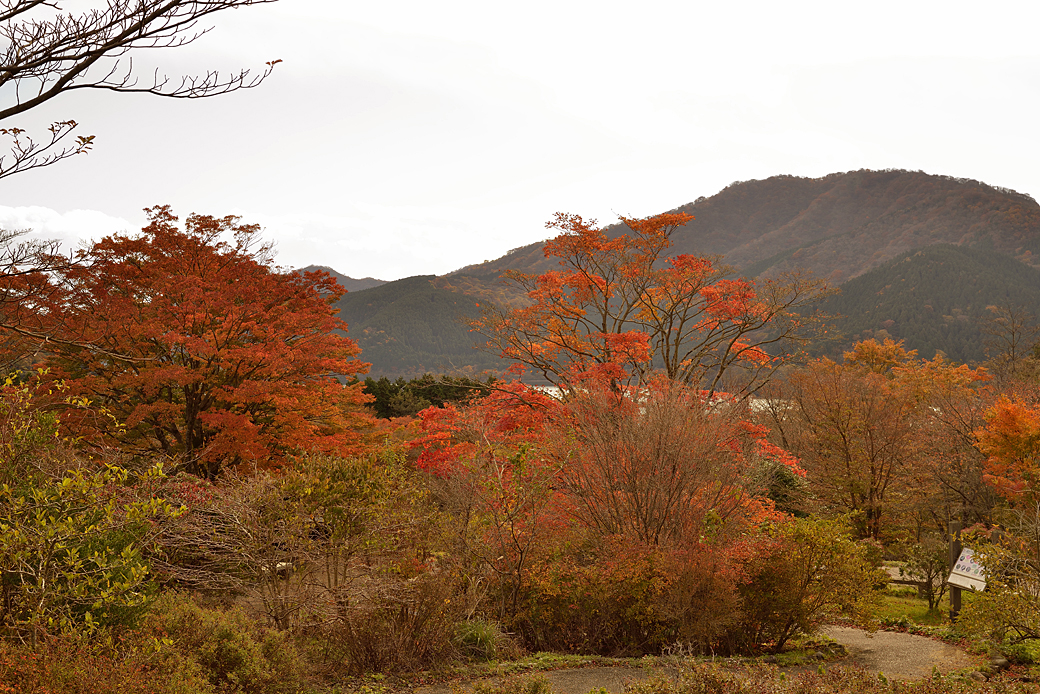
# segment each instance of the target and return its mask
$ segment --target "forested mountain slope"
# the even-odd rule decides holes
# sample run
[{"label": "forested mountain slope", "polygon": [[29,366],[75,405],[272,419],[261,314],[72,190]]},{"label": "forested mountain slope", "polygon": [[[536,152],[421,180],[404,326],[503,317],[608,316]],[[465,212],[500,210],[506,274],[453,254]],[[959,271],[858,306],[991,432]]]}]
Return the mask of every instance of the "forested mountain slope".
[{"label": "forested mountain slope", "polygon": [[840,343],[816,347],[815,352],[836,354],[854,341],[874,337],[904,340],[907,348],[918,350],[921,357],[932,358],[938,350],[957,362],[980,362],[987,358],[982,325],[993,317],[987,306],[1040,307],[1040,271],[1000,253],[945,244],[940,244],[907,253],[842,285],[840,293],[827,299],[821,308],[836,317],[835,324],[844,339]]},{"label": "forested mountain slope", "polygon": [[974,181],[902,171],[859,171],[813,179],[782,177],[734,185],[710,199],[681,208],[697,217],[675,240],[675,251],[696,253],[703,249],[725,254],[726,261],[748,276],[772,275],[785,270],[805,269],[838,285],[912,249],[942,243],[993,250],[1031,264],[1040,249],[1040,206],[1030,197]]},{"label": "forested mountain slope", "polygon": [[464,322],[479,315],[479,304],[468,296],[435,287],[431,282],[433,275],[413,277],[386,283],[373,288],[344,295],[335,305],[340,310],[339,317],[348,323],[348,335],[362,346],[361,359],[372,364],[370,373],[376,376],[417,376],[428,372],[475,375],[489,369],[503,368],[499,360],[473,347],[477,341]]},{"label": "forested mountain slope", "polygon": [[[720,255],[744,277],[771,277],[785,271],[808,271],[845,290],[827,302],[826,310],[846,315],[838,324],[848,338],[865,337],[884,330],[929,357],[939,349],[955,360],[977,361],[985,358],[979,326],[989,304],[1034,302],[1030,266],[1040,261],[1040,207],[1031,197],[981,182],[915,172],[863,170],[812,178],[778,176],[760,181],[735,182],[715,195],[679,207],[695,218],[672,235],[672,254]],[[403,299],[413,284],[386,289],[397,297],[373,324],[353,325],[359,321],[345,312],[353,337],[360,340],[375,373],[410,374],[435,369],[435,364],[469,365],[477,372],[496,363],[488,355],[470,350],[475,338],[455,319],[458,314],[476,315],[478,302],[509,306],[524,302],[524,296],[500,278],[507,269],[538,274],[557,267],[555,260],[544,257],[542,242],[514,249],[498,260],[467,266],[439,278],[422,278],[423,292],[444,291],[438,300],[445,310],[427,311],[426,300]],[[939,244],[945,248],[918,256],[915,252]],[[348,294],[347,303],[354,311],[357,299]],[[620,234],[624,228],[617,224],[611,231]],[[368,331],[359,339],[358,326]]]},{"label": "forested mountain slope", "polygon": [[[709,198],[703,197],[676,209],[694,215],[694,219],[673,235],[673,254],[721,255],[744,276],[772,275],[785,270],[807,270],[838,285],[910,250],[941,242],[993,250],[1033,265],[1040,250],[1040,207],[1031,197],[980,182],[915,172],[862,170],[812,179],[782,175],[759,181],[736,182]],[[540,273],[556,265],[542,254],[542,243],[517,248],[499,259],[448,273],[493,279],[507,269]],[[615,225],[616,234],[624,229]]]}]

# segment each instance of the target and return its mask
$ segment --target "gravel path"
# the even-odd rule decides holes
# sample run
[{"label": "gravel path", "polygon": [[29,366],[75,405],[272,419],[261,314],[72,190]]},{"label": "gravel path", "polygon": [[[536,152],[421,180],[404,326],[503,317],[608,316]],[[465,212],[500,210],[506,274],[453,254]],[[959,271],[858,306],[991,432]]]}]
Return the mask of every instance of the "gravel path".
[{"label": "gravel path", "polygon": [[934,668],[946,672],[978,666],[978,662],[961,649],[942,642],[924,637],[895,632],[879,631],[872,635],[862,630],[848,627],[828,626],[821,631],[831,638],[845,645],[849,651],[849,661],[870,671],[883,673],[887,676],[901,679],[922,678],[931,674]]}]

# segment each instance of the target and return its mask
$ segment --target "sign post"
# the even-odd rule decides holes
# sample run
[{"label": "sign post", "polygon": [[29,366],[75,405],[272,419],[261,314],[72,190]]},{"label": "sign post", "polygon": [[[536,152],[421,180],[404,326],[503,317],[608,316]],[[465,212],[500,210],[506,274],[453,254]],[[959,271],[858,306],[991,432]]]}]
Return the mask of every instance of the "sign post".
[{"label": "sign post", "polygon": [[[961,525],[960,521],[955,520],[950,522],[949,531],[949,546],[948,565],[952,575],[961,553],[961,548],[960,535]],[[961,607],[961,588],[948,579],[947,581],[950,586],[950,617],[951,623],[956,623]]]},{"label": "sign post", "polygon": [[969,590],[980,591],[984,590],[986,586],[986,580],[982,567],[975,558],[973,550],[969,548],[962,548],[948,579],[949,585]]}]

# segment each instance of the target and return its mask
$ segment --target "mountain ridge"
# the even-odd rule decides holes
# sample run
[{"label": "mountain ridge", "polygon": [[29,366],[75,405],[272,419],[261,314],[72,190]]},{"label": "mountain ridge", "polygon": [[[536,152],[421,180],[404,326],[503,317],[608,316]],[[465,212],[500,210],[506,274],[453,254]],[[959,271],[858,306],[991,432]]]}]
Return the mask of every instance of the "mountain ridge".
[{"label": "mountain ridge", "polygon": [[377,287],[387,283],[387,281],[369,277],[357,279],[341,274],[329,266],[317,265],[310,265],[297,271],[302,273],[306,272],[321,271],[325,272],[332,276],[341,286],[349,292],[361,291]]},{"label": "mountain ridge", "polygon": [[[690,213],[695,218],[673,234],[670,255],[685,253],[719,256],[740,275],[769,279],[788,272],[808,271],[852,292],[868,291],[849,281],[872,273],[892,261],[930,246],[947,245],[981,256],[990,252],[988,266],[1007,266],[996,272],[1014,276],[1019,265],[1035,269],[1040,263],[1040,205],[1030,196],[974,180],[899,170],[861,170],[811,178],[782,175],[758,181],[735,182],[710,197],[702,197],[672,210]],[[527,298],[499,278],[507,270],[537,274],[556,268],[556,260],[545,257],[543,241],[514,249],[497,259],[463,267],[440,277],[425,276],[424,281],[437,290],[467,297],[475,309],[481,302],[509,306],[521,305]],[[967,302],[958,315],[981,321],[978,305],[999,302],[995,293],[1012,291],[998,282],[987,280],[987,288]],[[420,318],[401,318],[399,322],[427,321],[424,330],[455,331],[451,339],[456,345],[469,330],[460,324],[451,328],[429,322],[441,319],[431,314]],[[880,324],[898,319],[878,313],[874,326],[863,322],[866,309],[860,308],[859,322],[851,326],[859,337],[885,329]],[[977,360],[981,348],[974,337],[963,337],[964,359]],[[963,254],[956,260],[963,273],[982,272],[982,267]],[[904,318],[900,330],[913,328],[908,298],[902,298],[900,311]],[[903,270],[932,262],[930,255],[905,263]],[[625,228],[619,223],[607,228],[609,234],[620,235]],[[933,268],[924,273],[932,283],[941,283]],[[933,347],[916,343],[910,346],[925,354]],[[955,351],[949,344],[939,348],[953,358]],[[877,310],[889,310],[879,301]],[[920,321],[934,327],[923,315]],[[380,373],[374,360],[373,373]]]}]

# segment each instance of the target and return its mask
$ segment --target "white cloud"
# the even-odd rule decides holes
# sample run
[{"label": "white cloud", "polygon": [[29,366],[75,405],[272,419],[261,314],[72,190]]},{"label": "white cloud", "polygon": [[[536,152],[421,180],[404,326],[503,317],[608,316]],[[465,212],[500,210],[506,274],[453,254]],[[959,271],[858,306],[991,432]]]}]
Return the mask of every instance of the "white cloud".
[{"label": "white cloud", "polygon": [[487,233],[485,227],[461,210],[447,208],[384,206],[362,203],[346,204],[338,215],[313,212],[281,214],[256,213],[240,209],[232,212],[242,217],[242,222],[261,224],[264,239],[275,243],[276,261],[279,265],[297,268],[314,264],[328,266],[348,276],[392,279],[419,274],[443,274],[464,265],[499,256],[506,251],[508,242]]},{"label": "white cloud", "polygon": [[61,241],[66,248],[70,250],[78,248],[85,243],[116,233],[126,233],[140,228],[141,224],[133,224],[124,218],[112,216],[95,210],[75,209],[62,213],[46,207],[36,206],[14,207],[0,206],[0,228],[7,231],[25,231],[27,238]]},{"label": "white cloud", "polygon": [[616,213],[642,217],[715,193],[731,181],[787,174],[816,176],[861,168],[899,167],[974,178],[1040,196],[1040,143],[1033,138],[1031,116],[1040,106],[1040,50],[1034,36],[1040,5],[995,0],[982,12],[964,0],[941,4],[880,0],[869,6],[828,1],[698,3],[561,0],[533,0],[522,7],[479,0],[344,2],[340,0],[292,0],[214,16],[215,31],[185,49],[140,55],[173,75],[214,68],[262,67],[264,59],[285,59],[264,86],[218,99],[188,102],[83,91],[65,95],[10,124],[39,130],[52,120],[77,119],[82,133],[98,136],[91,155],[2,181],[0,206],[0,224],[7,228],[33,227],[38,235],[79,241],[143,226],[142,207],[170,203],[178,215],[240,213],[245,222],[262,224],[283,266],[328,265],[348,275],[390,278],[450,271],[545,237],[544,222],[558,210],[612,222]]}]

